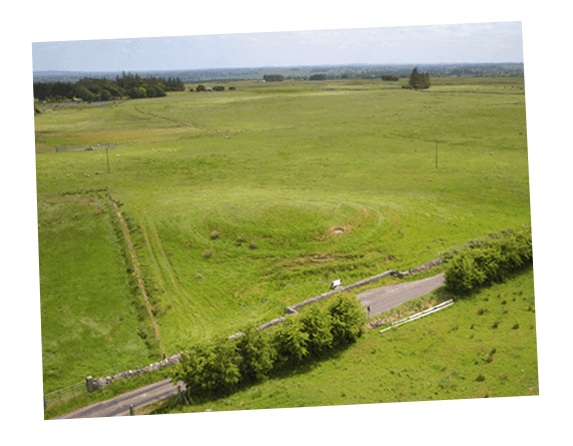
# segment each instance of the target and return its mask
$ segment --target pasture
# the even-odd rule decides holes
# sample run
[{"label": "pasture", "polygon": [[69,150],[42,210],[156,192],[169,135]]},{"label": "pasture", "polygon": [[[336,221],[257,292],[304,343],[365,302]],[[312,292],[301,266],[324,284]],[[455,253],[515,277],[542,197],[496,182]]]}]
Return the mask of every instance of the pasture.
[{"label": "pasture", "polygon": [[[419,92],[400,89],[404,82],[360,81],[285,82],[277,83],[231,82],[224,92],[177,92],[163,98],[134,100],[98,107],[82,106],[53,109],[35,117],[37,182],[39,222],[54,214],[53,230],[83,218],[96,225],[89,212],[49,211],[42,204],[63,193],[81,197],[108,187],[130,219],[137,254],[153,301],[163,346],[168,356],[214,335],[229,334],[248,323],[261,323],[283,315],[286,306],[327,291],[332,280],[340,278],[344,285],[390,269],[408,269],[438,258],[443,251],[489,233],[530,223],[529,187],[524,82],[517,78],[433,78],[431,89]],[[71,246],[62,228],[58,244],[40,236],[40,262],[45,386],[52,369],[66,369],[70,355],[53,354],[64,342],[51,328],[62,322],[72,327],[83,327],[86,321],[73,311],[55,313],[44,286],[56,291],[76,277],[86,281],[76,298],[90,301],[88,280],[98,281],[91,268],[78,266],[88,258],[113,273],[113,262],[87,255],[78,260],[50,253]],[[123,355],[124,338],[137,332],[137,322],[120,323],[117,335],[107,335],[108,348],[124,358],[120,365],[92,349],[93,363],[50,378],[50,389],[82,380],[88,374],[96,376],[145,365],[156,353],[138,339],[137,355]],[[110,175],[105,150],[55,153],[55,146],[105,143],[118,142],[109,152]],[[115,245],[106,228],[101,226],[85,245]],[[92,314],[107,319],[111,310],[96,304]],[[129,314],[129,292],[117,296]],[[68,275],[56,275],[61,268]]]}]

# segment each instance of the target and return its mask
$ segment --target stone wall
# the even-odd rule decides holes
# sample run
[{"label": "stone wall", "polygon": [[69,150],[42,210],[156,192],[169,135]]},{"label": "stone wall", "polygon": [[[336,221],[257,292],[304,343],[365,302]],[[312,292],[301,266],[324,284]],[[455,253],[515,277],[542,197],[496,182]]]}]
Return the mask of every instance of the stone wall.
[{"label": "stone wall", "polygon": [[149,365],[140,369],[131,370],[122,372],[110,378],[110,376],[92,379],[92,391],[100,389],[108,385],[117,379],[130,378],[141,375],[154,370],[158,370],[166,366],[169,366],[179,362],[182,353],[177,353],[161,361]]},{"label": "stone wall", "polygon": [[288,314],[296,314],[299,309],[309,304],[315,303],[336,293],[348,291],[373,283],[387,276],[392,275],[399,278],[419,272],[444,263],[442,259],[437,259],[421,266],[407,271],[401,272],[394,270],[389,270],[380,274],[343,287],[339,287],[331,291],[309,299],[286,308],[285,313]]}]

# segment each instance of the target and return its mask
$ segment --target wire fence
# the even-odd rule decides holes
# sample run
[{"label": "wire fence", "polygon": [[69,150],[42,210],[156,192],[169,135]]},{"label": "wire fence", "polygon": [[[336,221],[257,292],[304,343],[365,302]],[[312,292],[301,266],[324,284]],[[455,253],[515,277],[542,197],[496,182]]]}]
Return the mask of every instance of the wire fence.
[{"label": "wire fence", "polygon": [[101,144],[94,145],[73,145],[56,147],[57,152],[83,151],[98,150],[109,148],[113,148],[117,146],[117,143],[111,143]]},{"label": "wire fence", "polygon": [[82,381],[71,385],[62,389],[57,390],[46,394],[44,394],[44,409],[46,409],[52,405],[58,402],[63,402],[86,393],[87,393],[87,389],[86,382]]}]

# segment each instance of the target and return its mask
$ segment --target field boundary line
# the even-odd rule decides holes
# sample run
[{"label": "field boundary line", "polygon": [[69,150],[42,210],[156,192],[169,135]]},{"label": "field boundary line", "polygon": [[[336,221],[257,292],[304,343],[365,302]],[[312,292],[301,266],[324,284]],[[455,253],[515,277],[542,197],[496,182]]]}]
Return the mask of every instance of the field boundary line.
[{"label": "field boundary line", "polygon": [[181,124],[185,126],[199,131],[204,130],[211,132],[221,132],[217,130],[205,127],[203,128],[197,126],[193,124],[178,120],[174,118],[163,116],[158,114],[143,110],[137,106],[134,105],[134,109],[143,114],[146,114],[157,118],[166,120],[177,123],[177,124]]},{"label": "field boundary line", "polygon": [[[352,290],[375,282],[385,277],[392,275],[395,277],[400,278],[419,272],[444,263],[443,259],[437,259],[413,269],[410,269],[406,271],[388,270],[380,274],[373,276],[343,287],[342,286],[338,287],[331,291],[311,298],[290,306],[285,309],[285,316],[274,319],[258,327],[257,330],[264,330],[270,327],[283,323],[288,315],[294,315],[298,314],[298,309],[310,304],[318,302],[321,300],[338,293]],[[229,339],[233,339],[241,336],[245,333],[239,332],[230,336]]]},{"label": "field boundary line", "polygon": [[[56,401],[63,402],[61,401],[66,401],[76,396],[87,393],[84,380],[80,382],[73,384],[57,390],[44,394],[44,409],[46,409]],[[78,392],[77,389],[81,386],[83,387],[83,391]]]},{"label": "field boundary line", "polygon": [[165,352],[163,348],[159,331],[159,327],[154,318],[148,298],[142,279],[134,248],[131,239],[127,225],[116,203],[112,197],[108,186],[107,193],[109,198],[118,216],[124,235],[130,255],[140,291],[143,297],[149,318],[153,327],[155,336],[158,342],[160,354],[165,355]]},{"label": "field boundary line", "polygon": [[418,267],[407,271],[388,270],[382,273],[346,286],[337,288],[331,291],[314,297],[290,306],[286,308],[285,312],[288,314],[294,314],[298,313],[298,309],[321,300],[334,294],[347,291],[373,283],[385,277],[392,275],[395,277],[400,278],[419,272],[444,263],[442,259],[437,259]]}]

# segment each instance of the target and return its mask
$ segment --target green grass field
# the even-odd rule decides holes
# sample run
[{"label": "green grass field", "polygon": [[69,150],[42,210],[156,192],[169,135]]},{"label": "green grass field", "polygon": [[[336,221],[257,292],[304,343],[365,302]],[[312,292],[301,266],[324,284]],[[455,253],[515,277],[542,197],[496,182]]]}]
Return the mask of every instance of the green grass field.
[{"label": "green grass field", "polygon": [[121,253],[121,245],[114,232],[107,200],[94,193],[57,196],[43,196],[38,201],[38,217],[41,303],[44,392],[49,392],[80,381],[88,375],[99,376],[116,373],[131,368],[134,364],[145,363],[150,357],[148,350],[138,333],[141,325],[133,305],[126,272],[126,263]]},{"label": "green grass field", "polygon": [[[216,335],[229,334],[248,323],[261,323],[282,315],[286,306],[329,290],[331,280],[341,278],[344,285],[390,269],[408,269],[435,259],[445,250],[502,229],[530,223],[529,186],[524,85],[522,79],[470,79],[440,78],[425,92],[402,90],[401,83],[374,81],[253,83],[243,82],[230,83],[237,91],[202,93],[179,92],[160,99],[131,100],[104,107],[82,106],[50,110],[35,117],[38,203],[67,192],[84,197],[88,191],[109,188],[113,197],[125,203],[121,210],[129,214],[138,255],[153,298],[159,303],[157,317],[166,354],[177,353],[187,345]],[[63,322],[74,327],[84,327],[83,319],[74,312],[56,312],[42,317],[45,381],[52,371],[67,369],[70,356],[50,353],[46,346],[62,344],[54,327]],[[87,267],[58,276],[63,255],[50,255],[55,246],[40,236],[42,291],[42,308],[53,307],[43,289],[65,287],[74,276],[96,280]],[[94,360],[66,377],[52,378],[51,387],[79,381],[87,375],[111,374],[118,364],[93,351]],[[121,352],[125,343],[119,335],[106,340],[127,369],[144,366],[150,353],[141,341],[134,357]],[[55,146],[117,142],[117,147],[109,150],[111,174],[107,174],[105,150],[55,153]],[[132,336],[134,324],[124,323],[121,336]],[[113,274],[114,266],[103,258],[96,263]],[[100,318],[110,317],[106,306],[96,306]],[[39,204],[39,224],[49,213]],[[94,243],[107,237],[101,228]],[[77,217],[58,213],[63,222]],[[129,307],[127,295],[121,301]]]}]

